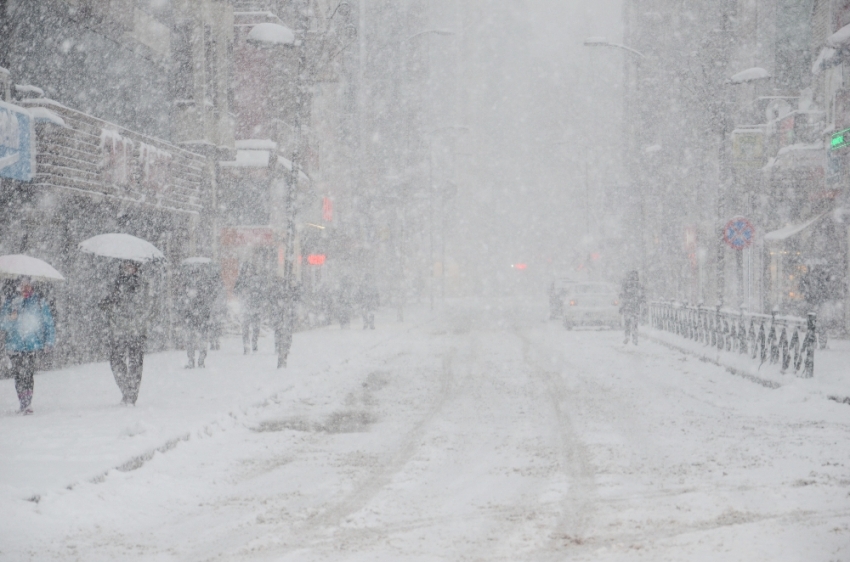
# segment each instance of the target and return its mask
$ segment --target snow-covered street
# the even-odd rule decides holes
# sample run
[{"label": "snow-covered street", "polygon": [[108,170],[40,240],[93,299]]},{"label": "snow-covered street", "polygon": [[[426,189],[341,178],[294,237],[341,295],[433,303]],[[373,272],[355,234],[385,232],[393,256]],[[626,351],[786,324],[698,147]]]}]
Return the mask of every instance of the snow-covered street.
[{"label": "snow-covered street", "polygon": [[38,375],[34,417],[15,417],[12,380],[0,381],[0,476],[0,560],[702,560],[793,561],[850,559],[850,409],[795,384],[769,389],[653,343],[624,346],[620,332],[568,331],[547,320],[543,301],[452,300],[441,314],[419,310],[403,325],[384,311],[375,331],[325,329],[297,334],[290,369],[276,371],[268,337],[261,341],[260,354],[244,358],[235,339],[210,357],[208,370],[184,371],[180,352],[149,356],[137,408],[123,408],[105,363]]}]

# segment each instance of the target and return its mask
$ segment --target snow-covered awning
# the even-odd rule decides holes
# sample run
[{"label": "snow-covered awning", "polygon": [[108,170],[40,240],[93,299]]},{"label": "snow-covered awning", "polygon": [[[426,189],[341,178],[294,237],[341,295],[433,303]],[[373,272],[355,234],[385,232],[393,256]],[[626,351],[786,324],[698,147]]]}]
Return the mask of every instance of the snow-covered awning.
[{"label": "snow-covered awning", "polygon": [[771,76],[766,69],[759,67],[753,67],[737,73],[730,78],[730,83],[735,84],[739,84],[751,82],[753,81],[767,79],[771,77]]},{"label": "snow-covered awning", "polygon": [[64,119],[51,110],[44,107],[35,106],[37,107],[30,107],[28,110],[36,122],[47,122],[58,125],[62,127],[68,128],[68,127]]},{"label": "snow-covered awning", "polygon": [[219,164],[221,167],[232,168],[269,168],[271,152],[267,150],[237,150],[235,161],[220,161]]},{"label": "snow-covered awning", "polygon": [[795,144],[784,147],[778,152],[776,157],[771,159],[769,163],[762,168],[763,171],[768,172],[774,170],[797,170],[809,168],[820,168],[824,167],[826,159],[826,150],[821,142],[810,144]]},{"label": "snow-covered awning", "polygon": [[239,140],[235,141],[235,146],[237,149],[248,150],[266,150],[275,151],[278,147],[276,142],[268,139],[246,139],[244,140]]},{"label": "snow-covered awning", "polygon": [[846,25],[827,38],[826,42],[826,46],[835,48],[839,48],[850,44],[850,25]]},{"label": "snow-covered awning", "polygon": [[831,47],[824,47],[819,54],[812,66],[812,73],[816,75],[825,69],[836,64],[838,49]]},{"label": "snow-covered awning", "polygon": [[[284,157],[278,154],[278,163],[284,166],[287,170],[292,171],[292,162]],[[303,171],[299,170],[299,181],[312,181]]]},{"label": "snow-covered awning", "polygon": [[770,232],[765,235],[764,240],[768,242],[774,242],[783,241],[802,232],[816,223],[828,215],[832,211],[828,211],[805,222],[787,226],[783,228]]},{"label": "snow-covered awning", "polygon": [[276,23],[267,22],[255,25],[248,34],[247,41],[257,44],[274,45],[296,45],[295,35],[292,29]]}]

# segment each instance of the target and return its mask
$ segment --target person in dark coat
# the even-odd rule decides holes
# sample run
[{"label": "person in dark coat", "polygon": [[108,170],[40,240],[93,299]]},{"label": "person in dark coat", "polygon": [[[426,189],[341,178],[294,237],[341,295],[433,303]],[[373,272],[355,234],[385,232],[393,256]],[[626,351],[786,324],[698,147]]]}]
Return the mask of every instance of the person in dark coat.
[{"label": "person in dark coat", "polygon": [[345,329],[349,328],[352,314],[353,303],[355,296],[353,292],[351,284],[348,279],[343,279],[341,283],[336,302],[336,311],[341,328]]},{"label": "person in dark coat", "polygon": [[271,312],[273,316],[273,321],[275,340],[275,350],[278,356],[278,368],[286,367],[288,355],[291,347],[296,320],[295,310],[300,296],[300,288],[296,285],[291,288],[283,277],[275,277],[271,290]]},{"label": "person in dark coat", "polygon": [[198,351],[197,362],[197,367],[204,368],[207,354],[207,347],[214,294],[209,278],[209,272],[202,268],[186,268],[182,273],[182,285],[179,295],[179,309],[185,335],[188,360],[186,367],[190,369],[195,367],[195,352]]},{"label": "person in dark coat", "polygon": [[107,313],[109,340],[109,361],[117,384],[122,393],[122,405],[134,405],[137,400],[142,376],[144,348],[152,312],[152,304],[149,293],[148,285],[141,275],[139,265],[131,261],[123,261],[120,266],[119,274],[106,297],[98,305]]},{"label": "person in dark coat", "polygon": [[360,306],[363,323],[363,329],[375,329],[375,312],[379,306],[380,298],[377,289],[368,277],[360,287],[358,293],[358,302]]},{"label": "person in dark coat", "polygon": [[638,323],[641,307],[645,302],[645,296],[644,289],[639,280],[639,275],[637,271],[629,271],[622,283],[620,295],[620,312],[624,317],[625,337],[624,343],[627,344],[630,338],[636,346],[638,343]]},{"label": "person in dark coat", "polygon": [[22,278],[19,283],[16,295],[6,299],[0,312],[0,328],[5,334],[5,348],[11,363],[11,370],[15,380],[15,386],[20,405],[20,413],[25,415],[32,414],[31,403],[33,395],[37,353],[52,349],[55,344],[55,327],[54,320],[48,301],[36,293],[29,278]]},{"label": "person in dark coat", "polygon": [[244,266],[236,282],[235,291],[240,300],[242,311],[242,331],[244,354],[248,355],[249,351],[257,352],[258,347],[258,341],[261,327],[262,315],[266,293],[265,281],[253,261],[249,261]]}]

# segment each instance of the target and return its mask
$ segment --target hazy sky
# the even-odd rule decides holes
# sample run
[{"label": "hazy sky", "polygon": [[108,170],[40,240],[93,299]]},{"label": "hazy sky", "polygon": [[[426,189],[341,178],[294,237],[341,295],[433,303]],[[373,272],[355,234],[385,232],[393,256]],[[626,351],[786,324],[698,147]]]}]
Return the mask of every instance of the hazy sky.
[{"label": "hazy sky", "polygon": [[510,272],[510,263],[529,262],[530,271],[547,276],[579,245],[589,222],[592,230],[599,217],[595,198],[603,184],[623,184],[615,146],[609,140],[622,126],[623,55],[618,50],[583,47],[584,37],[601,35],[618,42],[622,36],[620,0],[464,0],[458,14],[458,2],[442,1],[445,21],[434,24],[454,28],[452,20],[461,19],[463,28],[460,87],[462,99],[460,121],[471,129],[463,134],[457,175],[459,187],[450,256],[470,267],[475,261],[478,275],[492,279],[496,272]]}]

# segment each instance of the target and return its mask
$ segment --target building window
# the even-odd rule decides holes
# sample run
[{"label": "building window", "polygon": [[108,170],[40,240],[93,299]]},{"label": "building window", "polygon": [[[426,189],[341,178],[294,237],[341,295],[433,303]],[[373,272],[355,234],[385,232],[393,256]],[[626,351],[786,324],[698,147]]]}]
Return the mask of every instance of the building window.
[{"label": "building window", "polygon": [[216,45],[216,40],[211,26],[205,24],[204,31],[205,85],[205,102],[209,102],[214,107],[218,107],[218,91]]},{"label": "building window", "polygon": [[193,28],[191,22],[184,22],[175,26],[173,33],[173,47],[172,51],[173,69],[172,79],[173,95],[176,100],[194,100],[194,76],[193,37]]}]

